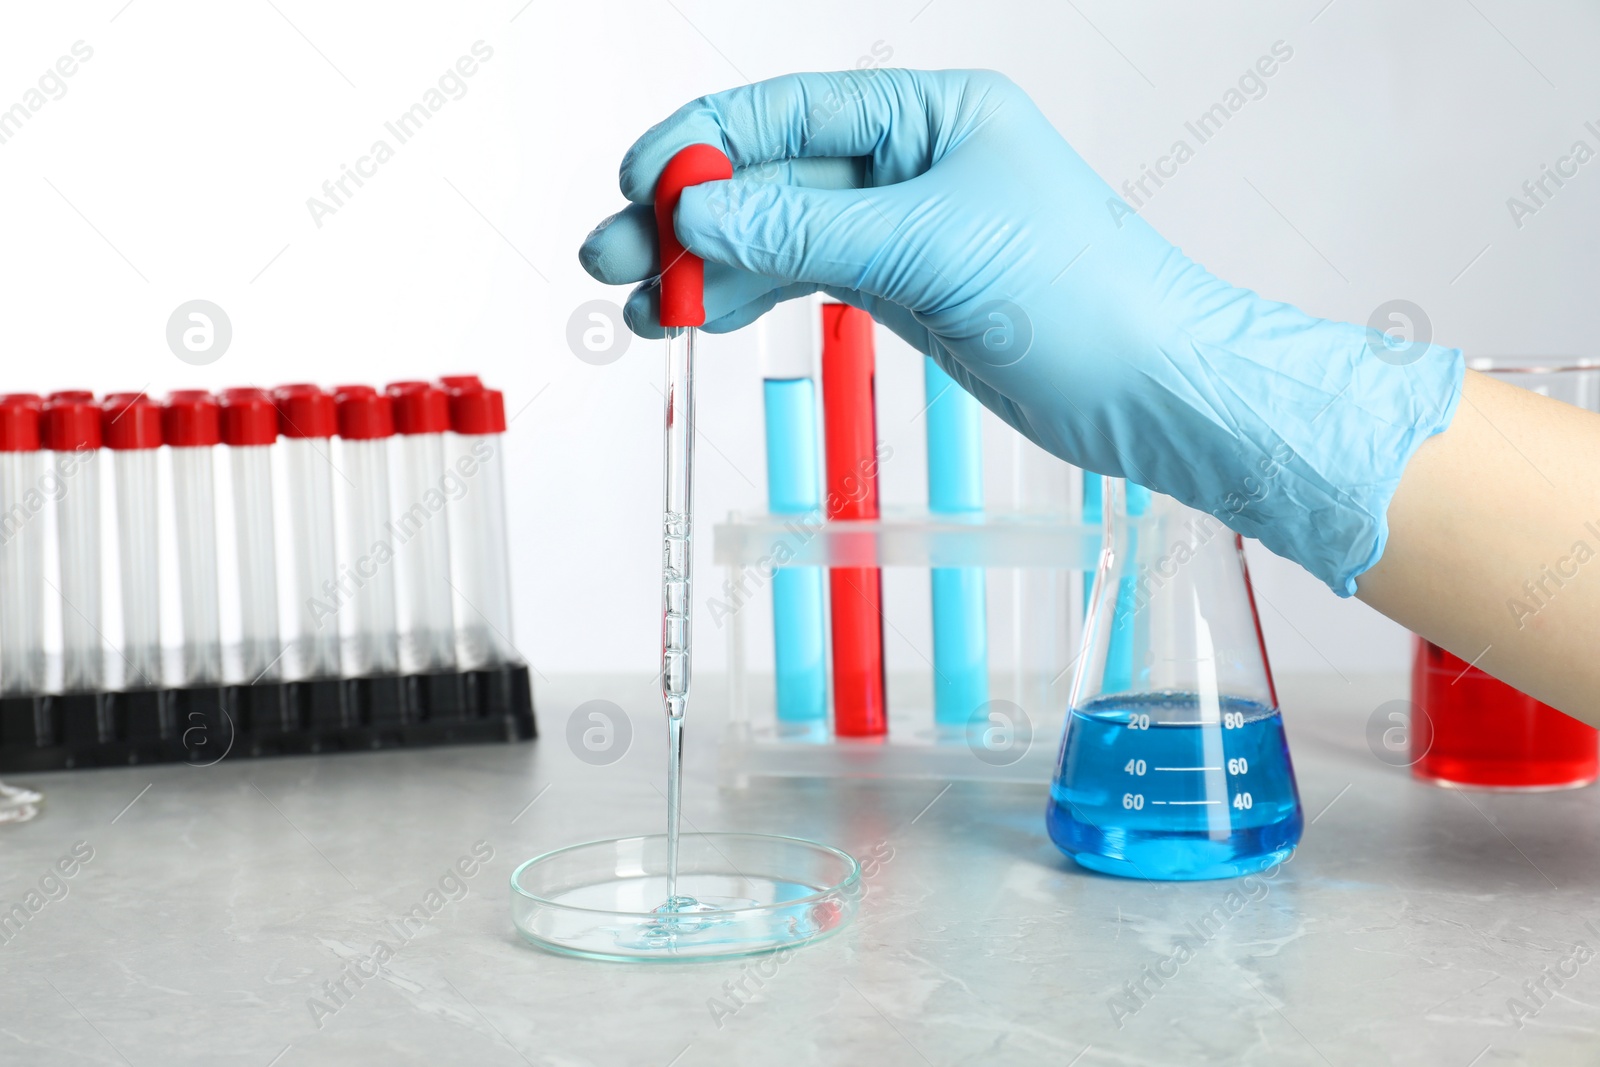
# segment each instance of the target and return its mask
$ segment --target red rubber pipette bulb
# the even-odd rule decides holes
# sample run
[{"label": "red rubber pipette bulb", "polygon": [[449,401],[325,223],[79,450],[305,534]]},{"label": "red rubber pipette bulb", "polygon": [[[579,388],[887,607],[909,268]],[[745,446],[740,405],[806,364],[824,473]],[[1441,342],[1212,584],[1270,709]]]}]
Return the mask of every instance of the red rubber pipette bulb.
[{"label": "red rubber pipette bulb", "polygon": [[704,324],[706,315],[703,303],[704,261],[684,249],[675,232],[674,214],[684,188],[710,181],[731,179],[733,170],[730,160],[722,151],[708,144],[695,144],[682,149],[669,161],[657,183],[655,205],[661,266],[661,324],[666,327],[696,327]]}]

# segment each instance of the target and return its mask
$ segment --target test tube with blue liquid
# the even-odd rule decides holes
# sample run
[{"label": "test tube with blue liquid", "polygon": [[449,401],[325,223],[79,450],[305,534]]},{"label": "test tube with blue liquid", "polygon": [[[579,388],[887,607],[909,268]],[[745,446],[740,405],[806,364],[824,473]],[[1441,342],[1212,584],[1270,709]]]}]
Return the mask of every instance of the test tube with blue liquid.
[{"label": "test tube with blue liquid", "polygon": [[[934,704],[936,729],[964,732],[989,701],[988,654],[986,630],[986,583],[983,568],[935,568],[930,572],[934,647]],[[925,378],[928,498],[930,511],[936,515],[980,516],[983,506],[981,407],[975,398],[959,386],[931,356],[925,358]]]},{"label": "test tube with blue liquid", "polygon": [[[817,308],[812,300],[802,299],[780,304],[758,322],[763,382],[769,511],[774,515],[795,516],[800,522],[815,523],[822,519],[818,394],[814,346]],[[827,722],[826,630],[823,569],[819,567],[784,567],[776,569],[772,581],[777,726],[784,735],[825,735]]]},{"label": "test tube with blue liquid", "polygon": [[[1134,683],[1134,646],[1140,628],[1133,624],[1138,601],[1138,575],[1124,572],[1117,581],[1112,621],[1102,684],[1105,688],[1116,690],[1130,688]],[[1152,495],[1148,489],[1133,482],[1124,481],[1122,501],[1127,517],[1136,521],[1150,510]],[[1137,522],[1131,520],[1126,528],[1128,557],[1138,557],[1140,529]],[[1097,496],[1097,518],[1102,516],[1103,496]],[[1103,478],[1087,477],[1085,481],[1104,482]],[[1088,595],[1094,596],[1092,584]]]},{"label": "test tube with blue liquid", "polygon": [[[1088,526],[1100,526],[1103,521],[1103,507],[1102,494],[1104,478],[1085,471],[1082,478],[1081,503],[1081,521]],[[1090,613],[1093,603],[1093,571],[1084,573],[1082,612],[1085,620]]]}]

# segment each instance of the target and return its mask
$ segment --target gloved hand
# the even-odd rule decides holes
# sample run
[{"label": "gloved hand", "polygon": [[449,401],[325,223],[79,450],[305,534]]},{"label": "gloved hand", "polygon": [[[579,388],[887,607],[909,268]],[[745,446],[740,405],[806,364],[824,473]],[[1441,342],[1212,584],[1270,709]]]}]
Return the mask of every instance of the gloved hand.
[{"label": "gloved hand", "polygon": [[881,70],[787,76],[695,100],[643,135],[622,161],[621,191],[634,205],[602,223],[584,242],[579,259],[594,277],[608,283],[641,282],[625,308],[632,329],[659,337],[652,189],[665,163],[683,146],[701,141],[724,149],[736,167],[734,180],[688,188],[677,209],[676,231],[685,248],[706,259],[707,330],[724,332],[748,324],[778,301],[820,291],[865,310],[938,363],[981,402],[1046,450],[1089,471],[1125,477],[1208,513],[1312,571],[1342,596],[1381,555],[1387,534],[1385,512],[1408,460],[1425,439],[1447,427],[1460,397],[1461,353],[1429,345],[1394,354],[1375,330],[1315,318],[1214,277],[1157,234],[1077,155],[1016,85],[992,72]]}]

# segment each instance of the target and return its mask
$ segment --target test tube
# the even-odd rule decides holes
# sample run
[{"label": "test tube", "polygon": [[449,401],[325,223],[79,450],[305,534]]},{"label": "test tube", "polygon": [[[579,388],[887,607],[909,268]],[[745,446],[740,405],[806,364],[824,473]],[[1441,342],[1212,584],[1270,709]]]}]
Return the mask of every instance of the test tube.
[{"label": "test tube", "polygon": [[[1100,526],[1103,522],[1102,477],[1086,473],[1082,476],[1081,497],[1081,519],[1084,524],[1090,526]],[[1093,571],[1083,571],[1082,619],[1086,622],[1093,605]]]},{"label": "test tube", "polygon": [[397,586],[401,625],[400,658],[402,670],[408,673],[452,669],[456,661],[450,574],[450,542],[446,506],[457,482],[445,478],[444,435],[451,428],[446,392],[425,381],[394,382],[387,387],[398,443],[397,483],[400,495],[393,526],[399,570]]},{"label": "test tube", "polygon": [[169,395],[163,410],[163,434],[170,451],[174,501],[182,632],[182,660],[186,685],[216,685],[222,681],[222,667],[213,452],[221,438],[218,402],[204,390],[181,390]]},{"label": "test tube", "polygon": [[[760,320],[758,338],[763,378],[768,508],[773,515],[797,515],[802,523],[819,520],[822,501],[814,345],[816,304],[805,299],[781,303]],[[825,729],[827,716],[826,633],[823,568],[782,567],[772,577],[776,713],[780,731],[793,734]]]},{"label": "test tube", "polygon": [[[986,582],[983,568],[932,568],[930,578],[934,647],[934,721],[939,728],[965,730],[989,700],[988,653],[986,626]],[[977,400],[953,381],[930,355],[925,358],[927,469],[929,508],[935,514],[979,515],[983,506],[981,408]]]},{"label": "test tube", "polygon": [[280,674],[279,663],[286,649],[280,644],[275,539],[272,455],[278,432],[278,413],[271,397],[260,388],[233,388],[223,391],[220,402],[221,436],[229,449],[238,564],[240,615],[240,650],[243,678],[251,684]]},{"label": "test tube", "polygon": [[352,610],[352,640],[346,666],[355,676],[396,672],[398,665],[398,638],[396,624],[394,575],[390,567],[395,547],[391,542],[388,447],[394,432],[391,401],[365,385],[347,385],[334,389],[342,466],[350,484],[345,495],[346,558],[341,568],[340,589],[348,589],[348,602]]},{"label": "test tube", "polygon": [[97,458],[102,443],[101,414],[90,393],[77,392],[52,394],[44,405],[44,443],[51,451],[57,485],[57,522],[62,628],[63,688],[68,691],[100,689],[104,683],[104,659],[101,647],[102,580],[100,542],[100,488]]},{"label": "test tube", "polygon": [[[875,362],[872,319],[864,311],[842,304],[824,304],[822,310],[823,336],[822,363],[827,505],[828,519],[860,520],[878,518],[876,435],[874,398]],[[888,733],[881,614],[881,571],[876,568],[832,568],[830,574],[835,734],[842,736],[880,736]]]},{"label": "test tube", "polygon": [[517,653],[513,643],[507,525],[504,484],[503,432],[507,429],[502,392],[479,387],[453,390],[449,400],[452,433],[450,469],[466,484],[465,492],[451,504],[450,522],[453,582],[460,596],[457,606],[457,653],[461,669],[479,669],[517,660]]},{"label": "test tube", "polygon": [[131,689],[159,686],[162,679],[159,561],[160,552],[158,470],[159,449],[163,441],[161,407],[143,393],[113,393],[103,400],[101,412],[103,442],[112,455],[116,495],[123,645],[122,654],[126,671],[124,686]]},{"label": "test tube", "polygon": [[43,691],[45,662],[43,640],[44,575],[43,570],[45,529],[42,515],[51,488],[46,482],[41,424],[42,400],[34,394],[10,394],[0,397],[0,690],[7,697],[34,694]]},{"label": "test tube", "polygon": [[293,662],[301,676],[317,678],[337,677],[340,669],[340,641],[336,610],[339,599],[332,474],[331,441],[338,425],[333,397],[313,384],[280,386],[275,395],[286,468],[294,563],[294,599],[298,609]]}]

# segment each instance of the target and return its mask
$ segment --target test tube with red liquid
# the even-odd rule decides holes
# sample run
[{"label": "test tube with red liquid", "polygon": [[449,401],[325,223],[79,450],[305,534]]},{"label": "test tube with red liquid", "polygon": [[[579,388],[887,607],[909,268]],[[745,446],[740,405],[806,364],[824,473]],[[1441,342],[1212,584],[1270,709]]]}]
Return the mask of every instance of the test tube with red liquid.
[{"label": "test tube with red liquid", "polygon": [[102,435],[106,449],[111,453],[116,495],[118,557],[120,576],[124,688],[158,687],[162,680],[160,545],[158,462],[163,441],[161,406],[141,392],[109,394],[102,403]]},{"label": "test tube with red liquid", "polygon": [[394,382],[386,390],[391,403],[396,434],[397,485],[400,496],[394,520],[398,569],[397,598],[400,615],[400,668],[407,673],[450,669],[455,664],[455,634],[453,622],[449,527],[446,511],[452,484],[445,479],[444,435],[450,428],[448,398],[442,389],[425,381]]},{"label": "test tube with red liquid", "polygon": [[460,596],[457,606],[458,656],[461,669],[478,669],[516,660],[512,629],[508,540],[504,488],[503,432],[507,429],[502,392],[468,384],[451,390],[449,403],[452,433],[450,440],[450,469],[466,485],[463,494],[452,503],[450,533],[453,581]]},{"label": "test tube with red liquid", "polygon": [[338,677],[340,671],[341,643],[335,605],[339,599],[331,443],[338,426],[334,398],[316,385],[297,384],[280,387],[275,392],[285,465],[294,564],[293,587],[297,629],[293,641],[293,666],[300,676],[314,678]]},{"label": "test tube with red liquid", "polygon": [[[873,320],[867,313],[844,304],[825,304],[822,309],[823,340],[822,367],[827,517],[831,520],[861,520],[878,518]],[[834,732],[841,737],[873,737],[888,733],[881,610],[881,571],[877,568],[835,568],[830,569],[830,602],[833,670]]]},{"label": "test tube with red liquid", "polygon": [[284,651],[279,634],[272,454],[278,434],[278,411],[270,395],[260,388],[234,388],[223,391],[220,404],[221,433],[230,455],[240,603],[240,652],[243,677],[250,684],[280,674],[279,665]]},{"label": "test tube with red liquid", "polygon": [[222,662],[214,469],[214,450],[221,440],[219,405],[213,395],[203,390],[179,390],[169,395],[163,411],[163,435],[169,449],[173,488],[182,633],[182,659],[185,684],[199,686],[221,684]]},{"label": "test tube with red liquid", "polygon": [[102,600],[100,485],[98,455],[102,442],[101,411],[87,391],[53,393],[44,406],[44,445],[51,450],[57,487],[57,522],[62,629],[63,686],[66,691],[98,690],[104,686],[104,658],[101,646]]},{"label": "test tube with red liquid", "polygon": [[44,630],[44,513],[52,488],[46,481],[41,422],[43,400],[35,394],[10,394],[0,397],[0,591],[0,694],[11,696],[36,694],[43,690],[45,678]]},{"label": "test tube with red liquid", "polygon": [[396,673],[399,663],[393,564],[395,549],[391,532],[389,482],[389,446],[394,430],[391,400],[365,385],[347,385],[334,389],[341,449],[341,465],[349,484],[344,495],[346,553],[337,587],[341,595],[339,605],[348,604],[352,619],[351,640],[345,665],[350,674],[361,675]]}]

